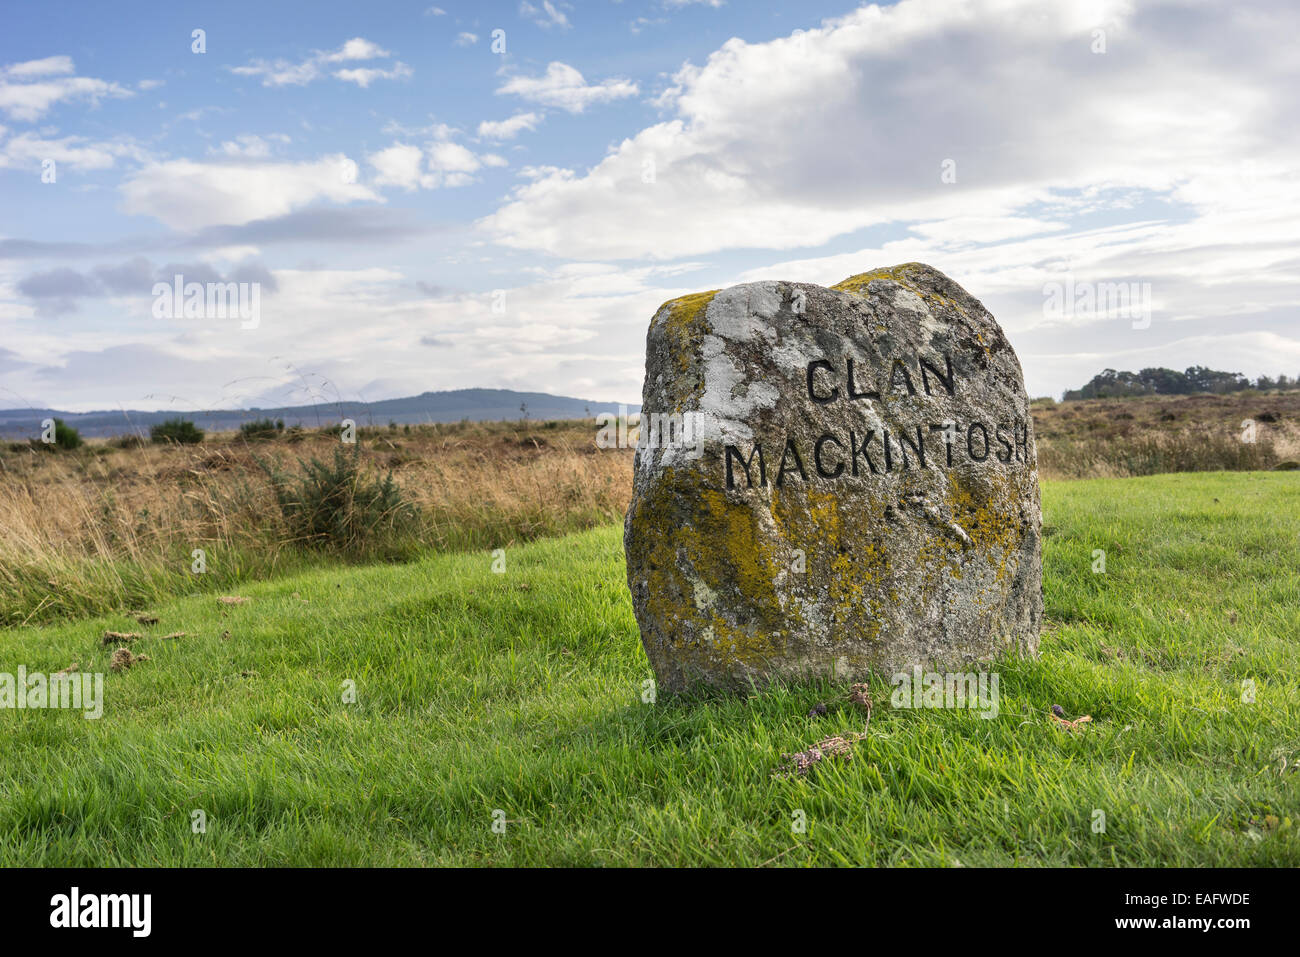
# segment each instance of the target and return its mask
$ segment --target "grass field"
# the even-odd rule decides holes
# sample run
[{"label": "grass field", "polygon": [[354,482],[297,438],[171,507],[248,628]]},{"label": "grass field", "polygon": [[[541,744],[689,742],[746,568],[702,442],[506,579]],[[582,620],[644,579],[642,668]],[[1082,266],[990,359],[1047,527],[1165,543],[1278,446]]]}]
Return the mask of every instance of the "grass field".
[{"label": "grass field", "polygon": [[[818,763],[805,778],[772,778],[782,755],[863,725],[839,683],[780,688],[752,697],[641,701],[647,671],[624,579],[620,527],[610,526],[508,549],[501,575],[486,551],[434,557],[401,566],[323,568],[239,589],[247,603],[226,605],[203,593],[156,606],[153,626],[122,615],[0,631],[0,669],[109,671],[104,629],[145,632],[131,647],[151,659],[105,679],[105,711],[98,721],[68,711],[0,711],[0,863],[7,865],[810,865],[1300,865],[1300,473],[1203,473],[1044,484],[1046,601],[1049,620],[1039,660],[1002,663],[1000,717],[953,710],[891,710],[887,677],[873,677],[875,712],[852,761]],[[1053,704],[1093,722],[1068,732],[1048,715]],[[1093,573],[1095,548],[1106,551],[1106,573]],[[805,716],[818,701],[830,703],[826,717]],[[193,832],[194,810],[205,812],[206,832]],[[355,682],[356,703],[344,702],[346,682]],[[791,831],[799,811],[807,832]]]}]

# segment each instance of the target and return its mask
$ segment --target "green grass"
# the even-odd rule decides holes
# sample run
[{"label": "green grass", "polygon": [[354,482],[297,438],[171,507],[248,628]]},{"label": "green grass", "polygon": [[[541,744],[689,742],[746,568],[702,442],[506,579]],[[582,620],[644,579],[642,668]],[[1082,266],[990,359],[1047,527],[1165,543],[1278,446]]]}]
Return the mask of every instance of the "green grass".
[{"label": "green grass", "polygon": [[[162,621],[147,627],[121,616],[0,632],[0,670],[108,669],[102,630],[189,631],[178,641],[146,636],[132,646],[153,660],[105,678],[105,714],[97,722],[66,711],[0,711],[0,863],[7,865],[489,864],[494,865],[940,865],[1300,865],[1300,681],[1300,475],[1233,473],[1054,483],[1044,487],[1047,629],[1038,660],[1001,664],[1001,715],[990,721],[966,711],[890,710],[888,680],[874,678],[875,714],[852,762],[819,764],[804,779],[772,779],[779,758],[830,734],[862,727],[835,683],[778,688],[760,696],[641,703],[642,682],[649,677],[624,582],[620,529],[613,527],[511,549],[505,574],[493,574],[487,553],[435,557],[405,566],[325,569],[246,587],[244,606],[221,606],[208,594],[153,608]],[[1053,726],[1051,704],[1094,721],[1077,735]],[[191,833],[193,809],[207,814],[207,833]],[[1093,549],[1106,550],[1106,574],[1093,574]],[[804,716],[819,700],[832,702],[827,718]],[[344,680],[356,682],[357,704],[342,702]],[[1105,834],[1092,831],[1094,808],[1106,812]],[[509,820],[504,835],[492,831],[494,808]],[[1255,703],[1241,701],[1245,679],[1256,683]],[[799,809],[807,816],[807,833],[791,833]]]}]

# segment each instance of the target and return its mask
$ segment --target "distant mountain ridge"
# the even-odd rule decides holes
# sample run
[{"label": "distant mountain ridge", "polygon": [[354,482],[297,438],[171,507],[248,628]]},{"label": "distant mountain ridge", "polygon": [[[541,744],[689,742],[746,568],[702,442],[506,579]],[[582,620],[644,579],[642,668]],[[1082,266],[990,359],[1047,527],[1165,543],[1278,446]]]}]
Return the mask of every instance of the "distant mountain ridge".
[{"label": "distant mountain ridge", "polygon": [[[13,439],[38,437],[43,419],[58,417],[87,437],[105,437],[136,432],[146,434],[152,425],[177,416],[194,421],[197,426],[208,431],[234,431],[243,423],[258,419],[283,419],[286,426],[299,425],[311,427],[337,424],[341,419],[351,418],[360,426],[468,421],[538,420],[589,418],[605,412],[619,413],[620,404],[533,392],[493,389],[463,389],[423,393],[417,396],[368,402],[352,401],[320,402],[306,405],[238,410],[124,410],[75,413],[49,409],[0,409],[0,438]],[[625,405],[628,412],[639,412],[640,405]]]}]

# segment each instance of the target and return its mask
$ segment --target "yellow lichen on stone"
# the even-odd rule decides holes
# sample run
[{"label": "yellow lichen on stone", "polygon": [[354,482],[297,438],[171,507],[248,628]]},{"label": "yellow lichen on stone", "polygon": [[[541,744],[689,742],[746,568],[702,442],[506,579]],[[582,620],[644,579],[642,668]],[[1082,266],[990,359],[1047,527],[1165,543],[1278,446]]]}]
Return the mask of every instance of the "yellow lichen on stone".
[{"label": "yellow lichen on stone", "polygon": [[866,287],[872,281],[878,279],[889,279],[911,287],[911,284],[902,273],[907,267],[921,264],[909,263],[891,267],[881,267],[851,276],[829,287],[835,290],[852,293],[856,295],[865,295],[867,291]]},{"label": "yellow lichen on stone", "polygon": [[690,357],[695,351],[692,344],[702,330],[697,327],[708,305],[719,290],[717,289],[685,296],[665,302],[656,312],[656,318],[662,316],[663,334],[666,338],[665,346],[676,356],[679,370],[685,372],[689,367]]},{"label": "yellow lichen on stone", "polygon": [[[697,608],[698,613],[709,616],[712,634],[712,647],[682,648],[679,653],[688,664],[691,656],[720,657],[759,666],[778,650],[789,620],[783,613],[775,584],[778,568],[768,555],[752,510],[729,502],[722,491],[704,490],[698,494],[701,507],[695,524],[676,529],[673,536],[659,535],[651,549],[651,564],[677,581],[677,588],[656,590],[648,596],[652,612],[668,621],[680,616],[679,598],[672,593],[694,594],[693,581],[703,580],[710,590],[727,588],[738,591],[757,612],[755,620],[743,624],[731,621],[710,608]],[[662,508],[643,501],[633,521],[643,522]],[[707,667],[710,663],[706,660],[695,662]]]},{"label": "yellow lichen on stone", "polygon": [[1002,580],[1008,572],[1008,563],[1018,551],[1022,536],[1013,505],[1017,495],[1011,476],[1001,476],[993,481],[998,485],[997,494],[977,502],[973,494],[958,481],[955,475],[949,475],[947,505],[953,520],[965,530],[973,547],[997,563],[996,579]]},{"label": "yellow lichen on stone", "polygon": [[[844,516],[845,502],[832,491],[808,488],[794,498],[774,490],[772,516],[787,538],[796,537],[806,542],[807,575],[816,575],[819,568],[826,568],[826,577],[813,583],[827,582],[826,602],[804,601],[798,604],[801,619],[805,608],[828,614],[834,629],[827,637],[833,641],[862,636],[875,637],[879,631],[879,586],[889,571],[887,556],[875,542],[865,539],[864,531],[871,523]],[[831,557],[818,562],[814,550]],[[787,509],[793,513],[789,518],[783,514]]]},{"label": "yellow lichen on stone", "polygon": [[960,311],[957,303],[947,297],[917,285],[906,275],[909,269],[930,269],[923,263],[911,262],[889,267],[879,267],[847,278],[829,288],[865,297],[868,295],[867,285],[874,280],[887,279],[901,284],[927,302],[938,302],[956,311]]},{"label": "yellow lichen on stone", "polygon": [[730,503],[723,491],[703,490],[699,494],[704,507],[697,542],[699,553],[710,567],[726,566],[729,573],[726,580],[763,607],[777,609],[779,605],[775,589],[776,568],[770,560],[764,559],[768,552],[759,529],[754,510]]}]

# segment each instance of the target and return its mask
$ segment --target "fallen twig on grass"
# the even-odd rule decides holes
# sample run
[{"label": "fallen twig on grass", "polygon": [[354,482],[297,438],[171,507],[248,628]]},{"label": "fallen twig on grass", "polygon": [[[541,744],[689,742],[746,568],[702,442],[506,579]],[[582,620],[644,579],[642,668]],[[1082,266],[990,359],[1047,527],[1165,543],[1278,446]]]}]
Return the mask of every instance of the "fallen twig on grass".
[{"label": "fallen twig on grass", "polygon": [[852,745],[867,736],[866,726],[861,733],[848,732],[843,735],[827,736],[805,751],[782,755],[782,764],[773,769],[772,776],[779,777],[805,776],[812,765],[829,758],[839,758],[845,761],[851,761],[853,757]]},{"label": "fallen twig on grass", "polygon": [[829,757],[839,757],[846,761],[852,760],[852,742],[845,737],[836,735],[824,738],[815,745],[804,751],[782,755],[784,763],[771,771],[774,777],[805,776],[812,765]]},{"label": "fallen twig on grass", "polygon": [[1069,720],[1056,714],[1052,714],[1051,716],[1058,726],[1071,731],[1079,731],[1083,725],[1092,721],[1091,715],[1086,715],[1074,720]]}]

